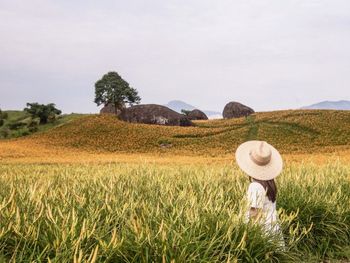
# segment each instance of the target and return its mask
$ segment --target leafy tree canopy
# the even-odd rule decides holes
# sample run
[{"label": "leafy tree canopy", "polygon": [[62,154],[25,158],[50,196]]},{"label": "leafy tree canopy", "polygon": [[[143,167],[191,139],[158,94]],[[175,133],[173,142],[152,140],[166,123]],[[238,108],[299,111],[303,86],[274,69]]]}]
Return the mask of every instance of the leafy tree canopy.
[{"label": "leafy tree canopy", "polygon": [[40,120],[40,124],[44,124],[48,122],[48,121],[52,121],[56,119],[56,115],[60,115],[62,113],[61,110],[57,109],[54,103],[47,104],[47,105],[36,103],[27,103],[27,107],[23,110],[25,111],[32,115],[32,117],[41,119]]},{"label": "leafy tree canopy", "polygon": [[188,116],[191,111],[191,110],[182,109],[181,112],[183,114],[187,116]]},{"label": "leafy tree canopy", "polygon": [[102,104],[106,105],[110,104],[114,105],[117,110],[123,108],[125,104],[133,105],[135,103],[139,103],[141,99],[138,95],[137,90],[129,86],[128,82],[127,82],[116,72],[108,72],[99,80],[95,84],[95,99],[94,101],[98,106]]}]

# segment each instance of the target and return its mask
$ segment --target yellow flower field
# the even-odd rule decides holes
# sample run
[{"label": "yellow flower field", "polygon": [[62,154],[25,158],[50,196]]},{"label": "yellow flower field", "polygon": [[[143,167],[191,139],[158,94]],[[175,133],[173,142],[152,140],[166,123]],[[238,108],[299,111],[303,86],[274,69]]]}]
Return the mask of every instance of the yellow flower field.
[{"label": "yellow flower field", "polygon": [[79,118],[53,129],[20,139],[0,142],[0,148],[13,144],[25,147],[29,145],[36,147],[48,149],[67,148],[71,151],[81,150],[92,153],[135,153],[168,154],[206,156],[224,156],[233,153],[235,148],[241,143],[247,140],[265,140],[277,147],[282,153],[289,154],[316,153],[333,153],[350,149],[350,111],[334,111],[297,110],[293,111],[281,111],[257,113],[249,117],[231,120],[219,120],[197,121],[193,127],[168,127],[164,126],[126,123],[118,120],[113,116],[103,115],[94,115]]}]

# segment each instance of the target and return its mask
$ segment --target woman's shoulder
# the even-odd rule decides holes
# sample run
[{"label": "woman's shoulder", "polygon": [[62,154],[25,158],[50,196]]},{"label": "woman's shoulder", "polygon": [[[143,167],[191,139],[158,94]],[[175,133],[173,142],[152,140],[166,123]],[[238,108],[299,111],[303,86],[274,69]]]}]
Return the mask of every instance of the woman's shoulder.
[{"label": "woman's shoulder", "polygon": [[265,192],[265,191],[264,187],[259,183],[254,181],[250,183],[248,189],[248,191],[254,192],[257,191],[261,192],[261,191]]}]

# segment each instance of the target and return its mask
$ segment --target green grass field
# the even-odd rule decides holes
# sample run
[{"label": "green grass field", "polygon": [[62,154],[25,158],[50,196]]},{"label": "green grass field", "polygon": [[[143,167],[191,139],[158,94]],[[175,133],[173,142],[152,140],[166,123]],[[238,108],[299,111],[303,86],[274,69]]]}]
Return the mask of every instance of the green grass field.
[{"label": "green grass field", "polygon": [[0,165],[0,257],[3,262],[273,262],[319,262],[326,259],[342,262],[350,259],[350,168],[348,164],[335,163],[319,166],[310,164],[287,165],[282,175],[277,180],[279,191],[277,203],[286,246],[283,250],[272,236],[265,236],[256,225],[243,223],[245,208],[244,198],[248,183],[247,178],[235,166],[207,165],[112,164],[90,165],[79,164],[71,165],[18,164]]}]

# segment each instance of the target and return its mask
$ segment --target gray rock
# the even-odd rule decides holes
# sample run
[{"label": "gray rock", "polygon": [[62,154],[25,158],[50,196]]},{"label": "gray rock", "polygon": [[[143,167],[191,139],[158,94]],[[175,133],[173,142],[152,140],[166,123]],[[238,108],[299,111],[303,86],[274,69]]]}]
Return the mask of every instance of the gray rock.
[{"label": "gray rock", "polygon": [[110,114],[119,115],[121,112],[121,110],[114,108],[116,107],[112,104],[108,104],[106,105],[100,110],[100,114]]},{"label": "gray rock", "polygon": [[187,115],[190,120],[208,120],[208,119],[207,115],[203,112],[197,109],[192,110],[188,115]]},{"label": "gray rock", "polygon": [[166,107],[161,105],[151,104],[146,104],[142,105],[138,105],[132,106],[128,108],[123,109],[119,116],[120,119],[126,121],[134,123],[156,124],[158,125],[181,126],[189,126],[193,125],[189,118],[187,116],[178,113]]},{"label": "gray rock", "polygon": [[238,102],[230,102],[224,107],[223,114],[223,118],[228,119],[233,118],[237,118],[249,116],[249,115],[254,113],[254,110],[251,108]]}]

